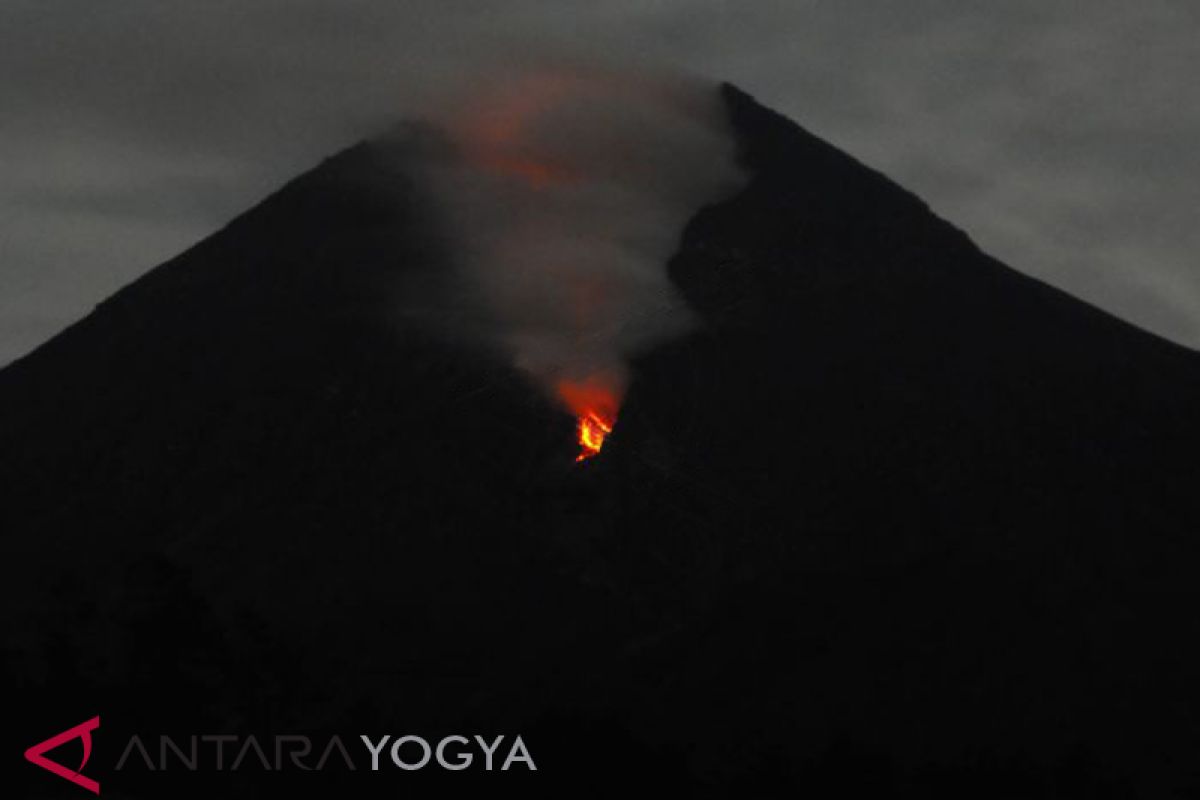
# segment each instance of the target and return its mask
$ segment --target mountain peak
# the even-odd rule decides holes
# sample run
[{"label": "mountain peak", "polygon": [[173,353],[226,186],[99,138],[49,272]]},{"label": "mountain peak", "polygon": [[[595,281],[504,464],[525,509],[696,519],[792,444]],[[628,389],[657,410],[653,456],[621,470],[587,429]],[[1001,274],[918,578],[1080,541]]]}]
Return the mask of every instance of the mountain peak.
[{"label": "mountain peak", "polygon": [[[432,326],[393,313],[407,291],[448,292],[446,236],[393,136],[347,149],[121,292],[49,344],[0,373],[5,612],[15,713],[31,716],[76,700],[119,710],[131,725],[147,721],[165,696],[200,730],[388,728],[522,730],[550,785],[575,787],[584,769],[597,793],[625,780],[604,758],[640,759],[650,785],[722,794],[751,784],[792,791],[883,785],[895,796],[961,796],[1001,777],[1043,797],[1057,787],[1184,780],[1176,766],[1195,751],[1196,601],[1200,358],[997,263],[908,192],[730,86],[722,90],[749,180],[734,197],[697,209],[665,271],[700,324],[633,360],[627,399],[603,453],[577,464],[572,419],[503,356],[453,335],[454,319]],[[93,663],[67,693],[33,665]]]}]

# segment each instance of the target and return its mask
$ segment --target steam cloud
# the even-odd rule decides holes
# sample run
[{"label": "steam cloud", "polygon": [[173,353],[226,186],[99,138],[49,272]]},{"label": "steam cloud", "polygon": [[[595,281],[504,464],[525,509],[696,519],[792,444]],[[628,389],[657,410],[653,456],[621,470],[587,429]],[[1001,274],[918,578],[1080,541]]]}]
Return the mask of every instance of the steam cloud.
[{"label": "steam cloud", "polygon": [[702,205],[721,199],[740,185],[733,140],[719,93],[712,84],[679,76],[625,74],[612,70],[557,66],[522,72],[470,92],[433,114],[452,142],[451,151],[424,170],[440,212],[449,225],[454,257],[476,325],[490,345],[501,347],[553,397],[578,416],[593,413],[612,423],[628,383],[627,358],[689,328],[695,322],[667,277],[666,263],[678,246],[685,223]]}]

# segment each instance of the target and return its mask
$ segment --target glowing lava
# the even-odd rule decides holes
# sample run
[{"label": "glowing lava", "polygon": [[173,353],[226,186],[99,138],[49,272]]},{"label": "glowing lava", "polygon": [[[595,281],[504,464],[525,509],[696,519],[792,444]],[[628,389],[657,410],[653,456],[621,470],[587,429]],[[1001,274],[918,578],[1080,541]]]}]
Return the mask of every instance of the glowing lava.
[{"label": "glowing lava", "polygon": [[611,376],[594,376],[582,381],[560,380],[556,386],[559,399],[577,416],[577,434],[580,451],[575,460],[581,462],[599,454],[606,438],[613,431],[622,392],[616,388],[622,384]]},{"label": "glowing lava", "polygon": [[582,451],[576,456],[576,462],[583,461],[596,455],[601,451],[605,439],[612,429],[611,422],[603,419],[595,413],[589,413],[579,419],[577,427],[578,439]]}]

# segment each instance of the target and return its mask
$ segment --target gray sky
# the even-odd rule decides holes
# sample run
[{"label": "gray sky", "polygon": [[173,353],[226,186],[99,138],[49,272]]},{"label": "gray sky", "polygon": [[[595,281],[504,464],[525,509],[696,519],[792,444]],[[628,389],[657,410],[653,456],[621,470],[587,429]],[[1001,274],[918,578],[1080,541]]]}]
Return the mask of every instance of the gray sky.
[{"label": "gray sky", "polygon": [[474,74],[487,59],[517,59],[541,47],[671,63],[720,79],[730,80],[913,190],[998,258],[1163,335],[1200,348],[1200,91],[1200,4],[1185,0],[904,0],[817,0],[716,2],[672,0],[461,1],[307,0],[3,0],[0,17],[0,364],[26,352],[140,273],[202,238],[301,170]]}]

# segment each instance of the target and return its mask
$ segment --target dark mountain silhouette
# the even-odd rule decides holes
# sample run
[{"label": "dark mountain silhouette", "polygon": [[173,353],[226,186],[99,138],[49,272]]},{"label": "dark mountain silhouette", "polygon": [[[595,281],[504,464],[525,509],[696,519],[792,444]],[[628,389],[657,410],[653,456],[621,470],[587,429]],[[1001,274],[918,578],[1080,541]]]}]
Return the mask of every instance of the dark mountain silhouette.
[{"label": "dark mountain silhouette", "polygon": [[[1200,493],[1200,358],[999,264],[905,190],[728,86],[725,96],[752,179],[738,196],[696,214],[668,270],[703,323],[696,332],[639,358],[618,424],[601,456],[576,465],[573,422],[500,357],[458,343],[394,314],[398,292],[438,291],[443,250],[418,186],[406,177],[402,143],[388,139],[356,146],[320,165],[192,249],[150,272],[36,352],[0,372],[0,512],[10,754],[99,712],[97,764],[114,764],[128,733],[525,734],[539,773],[379,773],[345,780],[355,797],[426,783],[442,792],[511,788],[557,796],[606,796],[616,789],[733,796],[1081,797],[1200,796]],[[109,774],[113,796],[275,794],[288,781],[319,788],[340,776]],[[14,772],[39,794],[61,788],[32,767]]]}]

